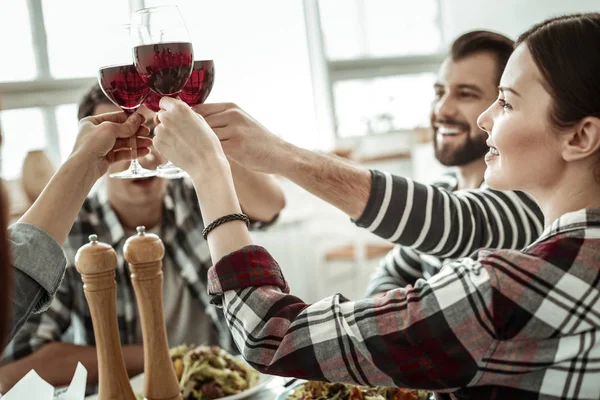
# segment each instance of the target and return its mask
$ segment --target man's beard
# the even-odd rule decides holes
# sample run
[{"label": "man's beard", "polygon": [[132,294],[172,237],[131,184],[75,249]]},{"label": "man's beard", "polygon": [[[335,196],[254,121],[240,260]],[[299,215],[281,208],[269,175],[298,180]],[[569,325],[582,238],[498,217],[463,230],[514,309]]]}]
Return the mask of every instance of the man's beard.
[{"label": "man's beard", "polygon": [[437,139],[437,129],[434,129],[433,142],[434,144],[435,156],[442,165],[450,167],[457,166],[463,166],[483,157],[488,152],[489,148],[486,142],[487,136],[483,134],[475,136],[470,135],[472,134],[469,126],[466,130],[466,136],[465,143],[458,149],[447,146],[439,147]]}]

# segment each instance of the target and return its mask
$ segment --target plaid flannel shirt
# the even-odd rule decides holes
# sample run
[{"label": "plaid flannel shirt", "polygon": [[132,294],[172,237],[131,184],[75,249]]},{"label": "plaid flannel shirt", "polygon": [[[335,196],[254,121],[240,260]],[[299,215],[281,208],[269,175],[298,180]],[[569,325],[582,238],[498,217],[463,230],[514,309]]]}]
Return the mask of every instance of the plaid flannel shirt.
[{"label": "plaid flannel shirt", "polygon": [[[89,242],[88,236],[93,233],[97,234],[99,241],[112,245],[118,255],[118,264],[115,275],[117,286],[117,315],[120,338],[123,345],[143,343],[137,329],[139,317],[136,300],[127,264],[123,256],[123,247],[127,238],[124,230],[109,202],[105,190],[101,188],[87,198],[63,248],[68,261],[65,277],[49,309],[43,313],[31,316],[4,351],[4,361],[12,361],[28,355],[49,342],[64,340],[83,345],[94,345],[95,341],[90,311],[84,293],[81,277],[74,265],[75,254],[80,247]],[[213,321],[211,344],[218,344],[231,351],[237,353],[221,311],[209,303],[206,278],[208,269],[212,264],[207,243],[201,235],[204,226],[196,194],[190,180],[174,180],[168,185],[163,204],[163,213],[160,236],[165,246],[165,257],[180,273],[192,295],[200,301]]]},{"label": "plaid flannel shirt", "polygon": [[[278,265],[264,248],[248,246],[221,259],[209,272],[209,291],[215,304],[224,307],[226,320],[243,355],[253,367],[265,373],[324,381],[430,389],[442,394],[437,395],[460,399],[600,399],[600,209],[588,209],[565,214],[544,231],[537,241],[522,250],[480,250],[470,257],[458,260],[443,267],[438,274],[428,280],[419,279],[414,285],[388,291],[379,297],[350,301],[338,294],[310,305],[289,294],[289,288]],[[394,186],[391,191],[402,190],[402,186]]]}]

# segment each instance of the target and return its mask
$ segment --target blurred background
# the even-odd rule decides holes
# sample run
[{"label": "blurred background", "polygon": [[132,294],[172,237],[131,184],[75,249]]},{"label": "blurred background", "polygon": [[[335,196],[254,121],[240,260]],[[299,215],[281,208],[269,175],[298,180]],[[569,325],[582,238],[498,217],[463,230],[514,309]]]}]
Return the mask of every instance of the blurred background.
[{"label": "blurred background", "polygon": [[[442,170],[434,159],[428,128],[429,109],[437,70],[449,44],[461,33],[475,29],[494,30],[515,39],[520,32],[548,17],[566,13],[600,11],[599,0],[532,0],[250,0],[0,0],[0,122],[2,130],[1,172],[10,187],[12,219],[16,219],[28,207],[45,172],[57,167],[70,152],[77,132],[77,102],[95,81],[101,54],[109,48],[103,28],[108,24],[127,23],[133,10],[163,4],[178,4],[191,34],[196,59],[214,59],[216,70],[215,85],[208,102],[230,101],[238,104],[272,131],[298,146],[342,155],[368,167],[380,168],[427,182]],[[289,203],[277,224],[269,230],[255,233],[255,241],[275,253],[296,293],[310,301],[339,290],[352,298],[361,296],[369,272],[390,246],[353,226],[347,217],[282,179]]]}]

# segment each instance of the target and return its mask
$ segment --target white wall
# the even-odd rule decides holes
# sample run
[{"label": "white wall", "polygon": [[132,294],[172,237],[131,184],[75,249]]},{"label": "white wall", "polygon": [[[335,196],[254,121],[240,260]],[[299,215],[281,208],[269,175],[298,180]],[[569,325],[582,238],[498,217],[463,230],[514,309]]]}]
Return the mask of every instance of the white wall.
[{"label": "white wall", "polygon": [[493,30],[506,35],[514,39],[520,34],[536,23],[541,22],[547,18],[564,14],[583,12],[600,11],[600,0],[579,0],[575,1],[557,0],[505,0],[501,1],[493,0],[441,0],[444,36],[445,41],[448,45],[459,35],[469,30],[480,29]]}]

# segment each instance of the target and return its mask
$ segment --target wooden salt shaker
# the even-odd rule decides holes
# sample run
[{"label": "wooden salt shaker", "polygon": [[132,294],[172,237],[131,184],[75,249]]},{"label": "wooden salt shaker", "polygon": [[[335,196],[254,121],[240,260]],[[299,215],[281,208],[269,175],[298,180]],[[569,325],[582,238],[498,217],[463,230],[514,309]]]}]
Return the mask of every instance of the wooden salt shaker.
[{"label": "wooden salt shaker", "polygon": [[96,235],[89,235],[90,242],[79,249],[75,258],[75,264],[82,277],[84,291],[91,313],[94,330],[98,362],[99,383],[98,400],[137,400],[131,387],[127,373],[120,342],[116,310],[116,293],[115,270],[117,266],[117,256],[112,247],[104,243],[99,243]]},{"label": "wooden salt shaker", "polygon": [[134,288],[141,320],[144,348],[144,397],[149,400],[182,400],[179,384],[170,357],[163,311],[163,295],[162,288],[163,284],[162,261],[165,251],[163,243],[157,235],[146,233],[144,226],[138,226],[137,230],[138,234],[129,238],[126,242],[124,248],[124,256],[130,267],[132,283]]}]

